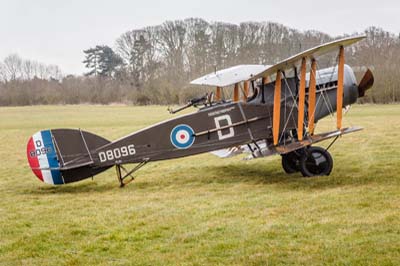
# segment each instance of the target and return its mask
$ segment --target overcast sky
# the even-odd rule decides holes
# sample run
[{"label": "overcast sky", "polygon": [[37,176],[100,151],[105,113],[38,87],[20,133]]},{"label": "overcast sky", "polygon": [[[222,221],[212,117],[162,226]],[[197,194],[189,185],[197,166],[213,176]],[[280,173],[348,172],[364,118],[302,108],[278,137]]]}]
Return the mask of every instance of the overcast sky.
[{"label": "overcast sky", "polygon": [[219,21],[237,23],[248,21],[273,21],[301,30],[315,29],[332,35],[359,32],[372,25],[381,27],[396,34],[400,33],[400,1],[392,0],[333,0],[329,1],[319,0],[240,0],[201,0],[196,1],[182,0],[140,0],[114,0],[110,1],[94,0],[0,0],[0,60],[12,53],[17,53],[23,58],[36,60],[48,64],[57,64],[65,73],[80,74],[85,71],[83,64],[83,50],[98,44],[105,44],[113,47],[116,39],[127,30],[135,29],[147,26],[160,24],[166,20],[182,19],[192,17],[199,17],[211,21]]}]

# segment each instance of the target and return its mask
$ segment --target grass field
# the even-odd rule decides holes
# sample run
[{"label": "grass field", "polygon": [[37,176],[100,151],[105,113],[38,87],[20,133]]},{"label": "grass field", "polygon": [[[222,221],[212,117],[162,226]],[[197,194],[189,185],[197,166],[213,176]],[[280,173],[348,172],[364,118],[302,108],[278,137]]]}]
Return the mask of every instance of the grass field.
[{"label": "grass field", "polygon": [[[120,190],[113,170],[79,183],[56,187],[41,183],[28,168],[26,157],[26,142],[31,135],[41,129],[62,127],[81,128],[113,140],[136,130],[169,117],[165,107],[87,106],[49,106],[0,108],[0,265],[291,265],[400,265],[400,105],[355,105],[345,117],[346,124],[364,126],[364,131],[344,136],[331,149],[335,165],[332,173],[329,177],[303,178],[298,174],[287,176],[282,170],[279,156],[243,162],[242,157],[219,159],[210,154],[206,154],[168,161],[151,163],[138,172],[137,180]],[[318,128],[334,128],[333,118],[327,118]]]}]

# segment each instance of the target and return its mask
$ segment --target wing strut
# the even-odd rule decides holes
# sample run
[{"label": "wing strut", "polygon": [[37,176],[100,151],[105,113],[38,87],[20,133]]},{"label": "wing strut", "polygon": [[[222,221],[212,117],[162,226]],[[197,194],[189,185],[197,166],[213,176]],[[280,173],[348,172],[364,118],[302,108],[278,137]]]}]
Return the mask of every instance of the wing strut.
[{"label": "wing strut", "polygon": [[217,87],[216,90],[216,100],[217,102],[221,100],[221,87]]},{"label": "wing strut", "polygon": [[243,94],[243,101],[246,102],[247,100],[247,98],[249,94],[249,81],[244,81]]},{"label": "wing strut", "polygon": [[339,57],[338,76],[337,100],[337,109],[336,107],[337,113],[337,129],[341,129],[342,127],[342,117],[343,97],[344,75],[344,65],[345,61],[344,52],[344,48],[342,45],[340,48]]},{"label": "wing strut", "polygon": [[233,101],[235,102],[239,102],[239,83],[236,83],[234,86],[234,92]]},{"label": "wing strut", "polygon": [[266,76],[262,78],[262,84],[264,85],[269,83],[270,81],[269,77],[267,76]]},{"label": "wing strut", "polygon": [[273,137],[274,145],[278,144],[279,137],[280,123],[280,119],[281,99],[281,72],[282,71],[278,70],[276,75],[275,86],[274,97],[273,118]]},{"label": "wing strut", "polygon": [[314,134],[315,124],[315,115],[316,95],[316,60],[312,59],[311,65],[310,80],[309,88],[308,105],[308,114],[309,126],[308,124],[310,134],[312,135]]},{"label": "wing strut", "polygon": [[302,57],[301,70],[300,84],[299,93],[298,114],[298,139],[299,141],[303,140],[303,133],[304,125],[303,127],[304,121],[304,115],[305,97],[306,77],[306,58]]}]

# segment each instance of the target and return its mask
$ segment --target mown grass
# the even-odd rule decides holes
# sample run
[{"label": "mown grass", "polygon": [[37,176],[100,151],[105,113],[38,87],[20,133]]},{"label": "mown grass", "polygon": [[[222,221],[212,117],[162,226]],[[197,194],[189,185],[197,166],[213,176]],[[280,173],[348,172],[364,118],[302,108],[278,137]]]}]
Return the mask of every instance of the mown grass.
[{"label": "mown grass", "polygon": [[[82,128],[110,139],[114,139],[169,117],[165,107],[87,106],[49,106],[0,108],[0,265],[291,265],[400,265],[400,105],[356,105],[345,117],[346,123],[365,127],[364,131],[344,136],[330,149],[335,163],[333,173],[329,177],[303,178],[298,174],[288,176],[283,173],[278,156],[243,162],[241,156],[223,160],[208,154],[167,161],[151,163],[139,172],[136,180],[121,190],[118,186],[114,171],[110,170],[96,177],[79,183],[56,187],[39,182],[28,167],[25,155],[26,142],[31,135],[41,129],[63,127]],[[319,125],[320,130],[334,127],[334,120],[328,118]]]}]

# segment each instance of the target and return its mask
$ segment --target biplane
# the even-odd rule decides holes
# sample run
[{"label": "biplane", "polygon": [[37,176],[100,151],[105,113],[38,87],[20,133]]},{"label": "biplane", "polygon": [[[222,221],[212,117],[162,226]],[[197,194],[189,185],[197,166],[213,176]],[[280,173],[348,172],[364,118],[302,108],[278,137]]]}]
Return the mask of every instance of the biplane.
[{"label": "biplane", "polygon": [[[306,177],[328,175],[332,172],[333,161],[328,149],[312,145],[324,140],[332,139],[332,144],[340,136],[361,130],[360,127],[342,127],[343,108],[357,102],[373,84],[375,78],[368,69],[358,85],[352,67],[345,64],[345,47],[362,40],[366,36],[358,36],[338,40],[315,47],[295,55],[274,65],[240,65],[206,75],[191,82],[196,85],[209,86],[213,89],[204,96],[190,100],[187,105],[169,112],[175,113],[192,106],[198,107],[197,111],[172,118],[113,141],[108,140],[92,133],[78,129],[51,129],[38,132],[29,139],[27,146],[27,155],[30,167],[36,176],[45,183],[59,185],[78,181],[92,177],[110,168],[115,166],[118,180],[121,187],[134,179],[133,174],[143,166],[150,162],[188,156],[207,152],[211,152],[220,157],[229,157],[243,152],[248,153],[248,158],[260,158],[275,154],[281,155],[283,170],[289,174],[299,172]],[[314,134],[317,122],[323,118],[336,112],[336,126],[332,131]],[[333,68],[317,69],[317,57],[333,51],[338,51],[337,62]],[[231,87],[233,96],[230,100],[225,96]]]}]

